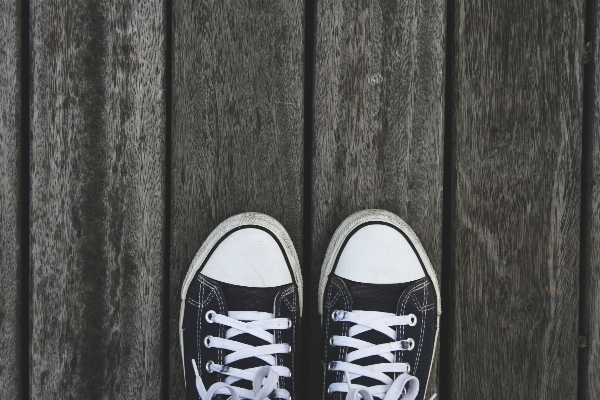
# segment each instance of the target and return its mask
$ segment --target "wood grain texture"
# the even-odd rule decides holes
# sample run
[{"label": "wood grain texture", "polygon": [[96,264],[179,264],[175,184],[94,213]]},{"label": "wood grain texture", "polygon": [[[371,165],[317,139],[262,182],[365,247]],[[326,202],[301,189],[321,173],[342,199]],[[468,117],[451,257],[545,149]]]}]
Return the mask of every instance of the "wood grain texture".
[{"label": "wood grain texture", "polygon": [[595,30],[591,49],[592,55],[589,60],[591,73],[591,81],[595,85],[585,89],[590,91],[591,96],[583,99],[591,101],[587,110],[591,129],[586,134],[590,135],[588,144],[589,148],[582,149],[590,156],[584,168],[590,168],[587,172],[588,188],[586,202],[586,210],[590,214],[583,216],[584,230],[582,240],[586,240],[587,254],[582,254],[583,259],[581,275],[584,303],[581,315],[583,330],[581,334],[586,335],[587,345],[580,352],[583,358],[583,366],[580,377],[582,393],[580,398],[591,399],[597,397],[600,392],[600,247],[600,40],[600,8],[596,2],[591,10],[585,11],[594,13],[593,19]]},{"label": "wood grain texture", "polygon": [[13,0],[0,0],[0,73],[0,277],[0,399],[15,399],[20,396],[21,378],[21,338],[23,333],[20,324],[20,301],[21,289],[20,268],[21,236],[19,195],[20,191],[20,146],[21,124],[20,61],[21,44],[20,39],[20,2]]},{"label": "wood grain texture", "polygon": [[[320,399],[322,384],[321,344],[319,317],[317,313],[317,290],[321,265],[330,239],[337,226],[351,213],[367,208],[380,208],[394,212],[410,224],[421,240],[439,276],[441,272],[442,206],[445,44],[445,2],[437,0],[381,1],[350,2],[337,0],[317,2],[316,46],[315,59],[313,187],[312,258],[307,295],[311,324],[310,382],[315,382],[307,399]],[[437,361],[431,376],[427,398],[438,392]]]},{"label": "wood grain texture", "polygon": [[31,357],[30,380],[32,397],[54,399],[79,398],[159,398],[162,383],[164,232],[165,114],[164,85],[165,63],[165,29],[163,4],[159,2],[60,0],[51,1],[31,0],[32,87],[31,150]]},{"label": "wood grain texture", "polygon": [[[242,212],[253,211],[265,213],[279,220],[290,234],[298,253],[302,255],[303,139],[303,90],[304,2],[272,0],[258,2],[220,1],[188,1],[176,1],[173,7],[173,72],[172,203],[170,329],[170,398],[183,398],[184,382],[178,330],[181,284],[195,253],[211,231],[227,217]],[[299,376],[296,381],[307,386]]]},{"label": "wood grain texture", "polygon": [[480,399],[499,394],[502,398],[537,399],[561,398],[575,400],[577,393],[577,372],[580,191],[584,1],[575,0],[558,2],[503,0],[493,2],[457,0],[456,15],[453,107],[454,165],[455,172],[453,282],[450,295],[454,300],[450,344],[449,390],[451,399]]}]

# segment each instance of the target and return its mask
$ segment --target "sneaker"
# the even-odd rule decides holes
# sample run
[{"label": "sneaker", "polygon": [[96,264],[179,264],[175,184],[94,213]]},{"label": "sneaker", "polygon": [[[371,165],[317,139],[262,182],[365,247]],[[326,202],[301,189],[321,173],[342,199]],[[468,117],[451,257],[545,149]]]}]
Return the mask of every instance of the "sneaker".
[{"label": "sneaker", "polygon": [[405,222],[390,212],[379,210],[365,210],[349,216],[336,231],[328,247],[322,268],[319,286],[319,310],[321,315],[324,343],[324,376],[323,399],[336,400],[374,399],[393,400],[422,400],[426,390],[436,343],[441,309],[438,283],[429,259],[415,234]]},{"label": "sneaker", "polygon": [[196,255],[186,275],[181,294],[180,329],[180,341],[186,385],[186,400],[233,399],[291,399],[294,392],[294,358],[299,318],[302,312],[302,284],[299,261],[291,240],[284,228],[273,218],[257,213],[247,213],[234,216],[221,223],[209,236]]}]

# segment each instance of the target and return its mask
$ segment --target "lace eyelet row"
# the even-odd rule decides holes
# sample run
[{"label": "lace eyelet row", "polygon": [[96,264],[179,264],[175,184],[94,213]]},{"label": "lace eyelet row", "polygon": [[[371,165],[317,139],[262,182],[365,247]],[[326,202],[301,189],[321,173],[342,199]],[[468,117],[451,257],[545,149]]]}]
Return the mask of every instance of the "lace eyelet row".
[{"label": "lace eyelet row", "polygon": [[[342,310],[334,310],[331,314],[331,320],[335,322],[339,322],[344,321],[344,316],[342,316],[342,319],[338,318],[338,315],[342,313],[346,313],[346,311]],[[411,318],[410,319],[409,326],[415,326],[418,322],[418,320],[415,314],[412,313],[407,316]]]}]

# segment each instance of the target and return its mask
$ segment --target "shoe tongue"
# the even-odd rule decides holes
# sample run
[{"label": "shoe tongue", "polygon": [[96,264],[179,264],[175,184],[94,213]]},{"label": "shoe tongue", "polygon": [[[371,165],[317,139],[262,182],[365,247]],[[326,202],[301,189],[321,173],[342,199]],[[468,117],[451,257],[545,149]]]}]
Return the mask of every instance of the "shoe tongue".
[{"label": "shoe tongue", "polygon": [[396,314],[398,307],[398,302],[401,295],[405,289],[415,282],[392,284],[374,284],[355,282],[342,278],[346,285],[352,297],[353,310],[374,311],[386,312]]},{"label": "shoe tongue", "polygon": [[258,288],[246,287],[222,283],[221,285],[228,307],[227,307],[229,311],[255,311],[273,313],[274,309],[274,303],[275,297],[282,287],[264,288]]},{"label": "shoe tongue", "polygon": [[[221,287],[227,304],[228,311],[252,311],[273,313],[275,298],[279,292],[286,287],[262,288],[253,288],[221,283]],[[256,357],[252,357],[233,362],[229,366],[234,368],[245,369],[269,365],[264,361]],[[232,340],[253,346],[260,346],[270,344],[265,341],[250,334],[241,334],[230,339]],[[239,380],[232,385],[247,389],[252,389],[252,385],[251,381]],[[231,353],[230,351],[225,351],[225,355]]]}]

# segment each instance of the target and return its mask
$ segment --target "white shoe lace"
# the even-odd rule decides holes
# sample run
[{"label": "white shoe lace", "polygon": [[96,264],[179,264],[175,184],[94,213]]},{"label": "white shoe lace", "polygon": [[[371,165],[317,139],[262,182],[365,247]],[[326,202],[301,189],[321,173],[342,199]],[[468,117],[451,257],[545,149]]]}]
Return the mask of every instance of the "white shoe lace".
[{"label": "white shoe lace", "polygon": [[[196,361],[192,360],[194,371],[196,375],[196,384],[197,390],[202,400],[209,400],[220,394],[230,395],[232,400],[246,399],[259,400],[269,399],[269,395],[273,394],[275,398],[290,399],[290,393],[286,390],[278,388],[279,377],[291,377],[289,368],[277,365],[275,354],[286,354],[291,352],[291,346],[285,343],[275,344],[275,335],[266,330],[282,330],[291,328],[291,321],[286,318],[275,318],[271,313],[251,311],[230,311],[227,317],[210,310],[206,315],[206,320],[210,323],[216,323],[230,327],[225,334],[225,338],[206,336],[204,342],[205,347],[229,350],[233,352],[225,356],[223,366],[208,360],[205,366],[207,373],[218,372],[227,376],[224,382],[214,383],[207,391],[200,377]],[[238,369],[227,366],[233,362],[252,357],[257,357],[266,362],[268,366],[245,369]],[[269,345],[253,346],[230,339],[245,332],[266,341]],[[247,380],[252,382],[253,390],[244,389],[231,385],[240,380]]]},{"label": "white shoe lace", "polygon": [[[419,393],[419,380],[414,376],[409,374],[411,366],[407,363],[395,363],[395,351],[409,351],[413,349],[415,344],[413,339],[398,340],[396,330],[390,327],[395,326],[407,325],[414,326],[418,322],[415,315],[398,316],[394,314],[374,311],[352,311],[354,312],[335,310],[331,316],[334,321],[347,321],[355,324],[349,329],[348,336],[331,336],[330,345],[357,349],[348,353],[345,361],[334,361],[329,363],[328,369],[334,371],[340,371],[344,373],[343,383],[331,383],[328,389],[329,393],[338,392],[347,392],[346,400],[355,400],[359,399],[372,400],[374,396],[387,400],[399,400],[403,395],[402,400],[414,400]],[[393,342],[375,345],[366,341],[354,338],[354,336],[370,330],[374,330],[382,333],[389,337]],[[381,356],[389,362],[362,366],[351,363],[356,360],[376,355]],[[351,380],[363,376],[380,381],[384,384],[369,387],[353,384]],[[401,374],[392,380],[386,373]]]}]

